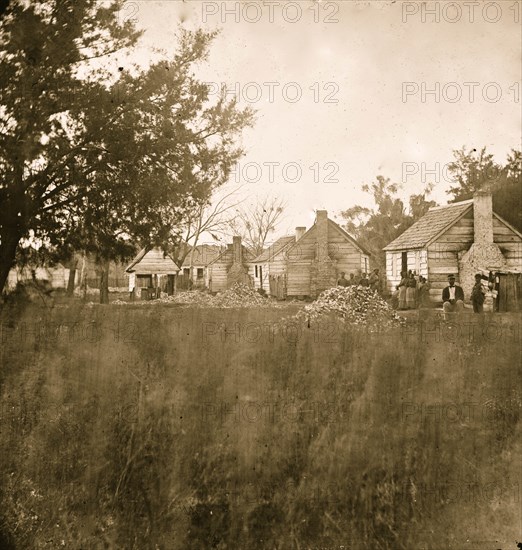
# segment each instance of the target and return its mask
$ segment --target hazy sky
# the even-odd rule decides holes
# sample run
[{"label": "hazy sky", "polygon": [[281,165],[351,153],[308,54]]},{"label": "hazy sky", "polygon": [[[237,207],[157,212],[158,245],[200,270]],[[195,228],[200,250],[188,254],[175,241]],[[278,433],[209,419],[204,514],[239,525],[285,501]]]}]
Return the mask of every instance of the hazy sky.
[{"label": "hazy sky", "polygon": [[[486,146],[502,162],[511,148],[520,148],[522,120],[521,88],[522,2],[448,2],[362,2],[350,1],[250,2],[150,1],[126,2],[121,17],[133,17],[145,31],[143,45],[173,51],[178,24],[192,28],[221,29],[207,65],[201,69],[201,78],[239,92],[242,105],[250,105],[258,111],[256,125],[244,133],[243,144],[247,152],[240,164],[238,182],[248,182],[244,191],[250,202],[267,195],[287,200],[287,215],[280,232],[301,225],[312,225],[315,209],[326,208],[331,215],[356,204],[369,204],[360,185],[371,182],[379,174],[403,183],[405,196],[422,189],[426,182],[440,180],[432,197],[445,203],[448,183],[442,167],[453,159],[451,151],[464,145],[470,148]],[[436,170],[436,163],[441,165],[436,175],[423,172]],[[422,93],[438,90],[437,94]]]}]

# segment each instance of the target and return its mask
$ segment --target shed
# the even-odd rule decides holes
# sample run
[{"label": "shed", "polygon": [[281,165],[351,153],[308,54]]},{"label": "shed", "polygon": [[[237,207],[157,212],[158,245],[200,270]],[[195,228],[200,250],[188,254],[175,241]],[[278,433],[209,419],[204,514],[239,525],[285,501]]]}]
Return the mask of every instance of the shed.
[{"label": "shed", "polygon": [[474,281],[474,274],[482,269],[497,271],[507,270],[519,273],[522,271],[522,234],[494,212],[492,206],[492,194],[488,191],[481,191],[476,193],[472,199],[432,208],[419,220],[383,249],[386,251],[386,273],[388,287],[392,292],[400,282],[401,271],[412,270],[428,279],[431,285],[430,297],[433,302],[440,303],[442,299],[442,290],[447,284],[447,278],[450,273],[454,273],[468,300]]}]

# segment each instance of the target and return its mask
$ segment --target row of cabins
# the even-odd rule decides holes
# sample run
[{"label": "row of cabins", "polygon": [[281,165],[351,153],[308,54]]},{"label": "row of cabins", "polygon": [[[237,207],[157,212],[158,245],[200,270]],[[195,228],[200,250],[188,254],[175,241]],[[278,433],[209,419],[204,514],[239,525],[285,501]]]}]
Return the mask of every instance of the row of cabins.
[{"label": "row of cabins", "polygon": [[[139,297],[143,289],[173,293],[175,288],[206,288],[213,292],[222,291],[239,281],[252,285],[279,299],[310,296],[315,297],[323,290],[335,285],[340,272],[353,273],[370,272],[370,254],[354,239],[332,220],[324,210],[318,210],[312,228],[297,227],[294,234],[281,237],[259,255],[254,255],[236,236],[226,248],[206,244],[197,246],[187,254],[180,268],[173,258],[156,248],[143,248],[127,268],[115,264],[111,266],[109,286],[119,288],[125,285]],[[496,271],[503,280],[501,286],[510,296],[508,301],[521,302],[522,234],[493,211],[492,197],[489,192],[477,192],[473,199],[430,209],[427,214],[385,247],[386,257],[386,284],[392,293],[401,280],[401,272],[411,270],[427,278],[431,285],[430,295],[434,303],[440,303],[442,290],[446,286],[448,273],[456,274],[457,280],[464,288],[465,296],[469,297],[476,272]],[[17,282],[32,279],[47,280],[53,288],[66,288],[69,276],[69,269],[59,264],[51,268],[14,270],[9,274],[8,287],[14,288]],[[76,284],[98,289],[99,279],[95,262],[88,256],[76,265]]]},{"label": "row of cabins", "polygon": [[[322,291],[335,285],[340,273],[370,272],[370,253],[329,217],[326,210],[318,210],[312,228],[296,227],[295,234],[282,237],[257,256],[242,244],[240,237],[234,237],[233,242],[224,249],[205,245],[196,248],[190,262],[192,269],[184,264],[180,270],[173,260],[157,249],[142,250],[127,270],[130,275],[130,290],[144,286],[158,287],[164,279],[162,290],[173,291],[174,276],[180,272],[193,277],[193,287],[207,288],[212,292],[222,291],[239,281],[252,285],[279,299],[298,297],[315,297]],[[450,273],[457,275],[457,282],[463,286],[466,298],[470,296],[476,272],[494,271],[505,276],[520,286],[522,267],[522,234],[493,211],[491,192],[478,192],[472,199],[434,208],[386,247],[386,285],[392,293],[401,280],[401,272],[411,270],[427,278],[431,285],[430,296],[434,303],[440,303],[442,290],[447,284],[447,278]],[[519,301],[517,287],[510,290]]]},{"label": "row of cabins", "polygon": [[192,258],[189,267],[178,268],[173,259],[157,248],[143,249],[128,267],[130,292],[145,287],[159,288],[169,293],[173,292],[175,277],[186,269],[200,284],[213,292],[223,291],[239,281],[264,290],[269,294],[280,299],[291,297],[316,297],[322,291],[335,285],[340,272],[368,272],[370,265],[370,255],[356,241],[328,216],[327,211],[321,210],[316,213],[316,221],[308,231],[305,227],[297,227],[294,235],[280,238],[257,257],[241,243],[241,237],[234,237],[232,243],[222,251],[196,246],[198,261]]}]

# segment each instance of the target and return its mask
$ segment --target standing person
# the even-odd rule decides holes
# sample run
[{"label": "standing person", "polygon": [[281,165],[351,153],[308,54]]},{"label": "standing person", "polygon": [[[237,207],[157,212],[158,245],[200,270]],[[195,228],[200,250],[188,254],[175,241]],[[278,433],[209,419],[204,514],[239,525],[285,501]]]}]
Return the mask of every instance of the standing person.
[{"label": "standing person", "polygon": [[356,285],[356,281],[355,278],[354,273],[350,273],[350,277],[348,281],[350,287],[351,286]]},{"label": "standing person", "polygon": [[471,294],[471,299],[473,307],[474,313],[483,313],[483,307],[485,299],[485,295],[484,291],[482,287],[482,278],[481,274],[475,274],[475,284],[473,287]]},{"label": "standing person", "polygon": [[397,288],[399,292],[398,297],[398,310],[402,310],[406,309],[406,298],[407,276],[407,271],[402,271],[401,274],[401,280]]},{"label": "standing person", "polygon": [[417,282],[412,271],[410,270],[407,280],[406,289],[406,309],[414,309],[417,307],[416,298],[416,292]]},{"label": "standing person", "polygon": [[429,296],[430,285],[425,277],[421,276],[419,277],[418,292],[418,302],[420,308],[426,308],[430,307],[430,303]]},{"label": "standing person", "polygon": [[340,274],[340,278],[338,279],[337,284],[338,286],[345,287],[349,286],[350,283],[349,282],[345,277],[345,272],[341,272]]},{"label": "standing person", "polygon": [[369,281],[366,273],[363,273],[362,277],[359,283],[361,286],[365,287],[369,287]]},{"label": "standing person", "polygon": [[464,294],[463,289],[459,286],[455,284],[455,275],[451,274],[448,277],[449,285],[443,289],[442,296],[443,305],[443,309],[445,314],[452,312],[461,311],[464,309]]},{"label": "standing person", "polygon": [[369,285],[372,290],[378,292],[380,292],[380,284],[379,269],[377,268],[373,270],[373,271],[369,278]]}]

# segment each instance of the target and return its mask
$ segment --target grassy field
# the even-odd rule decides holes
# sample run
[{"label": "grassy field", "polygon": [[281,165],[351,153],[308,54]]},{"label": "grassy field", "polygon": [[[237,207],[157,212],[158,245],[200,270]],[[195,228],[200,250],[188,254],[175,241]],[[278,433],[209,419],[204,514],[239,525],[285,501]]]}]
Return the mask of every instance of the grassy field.
[{"label": "grassy field", "polygon": [[521,539],[520,488],[522,467],[520,317],[462,317],[447,325],[437,320],[415,321],[392,332],[368,333],[363,330],[340,330],[334,322],[281,328],[277,320],[293,310],[209,310],[169,306],[111,306],[7,309],[1,315],[0,428],[0,548],[135,549],[399,549],[512,550]]}]

